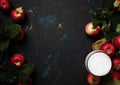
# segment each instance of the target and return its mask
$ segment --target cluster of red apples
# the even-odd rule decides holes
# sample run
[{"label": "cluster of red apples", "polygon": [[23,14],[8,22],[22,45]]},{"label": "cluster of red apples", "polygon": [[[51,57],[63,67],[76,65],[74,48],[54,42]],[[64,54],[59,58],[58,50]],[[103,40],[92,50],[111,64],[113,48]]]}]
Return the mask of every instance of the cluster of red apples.
[{"label": "cluster of red apples", "polygon": [[[0,0],[0,8],[3,12],[10,13],[12,20],[19,24],[23,22],[26,16],[26,14],[24,10],[23,11],[22,7],[20,7],[14,8],[12,4],[9,0]],[[17,41],[21,41],[24,37],[24,33],[25,35],[24,30],[21,26],[19,33],[19,34],[16,38],[15,40]]]},{"label": "cluster of red apples", "polygon": [[[116,56],[116,52],[120,51],[120,35],[115,36],[112,40],[112,42],[107,42],[107,40],[103,43],[100,45],[98,46],[100,47],[95,50],[102,50],[103,51],[111,58],[112,62],[112,69],[111,74],[113,78],[113,79],[120,80],[120,56]],[[98,25],[95,29],[94,27],[92,23],[93,22],[90,22],[86,25],[85,30],[86,34],[93,37],[94,36],[95,38],[98,34],[99,36],[100,31],[101,31],[99,26]],[[93,75],[94,74],[89,73],[87,76],[87,80],[90,85],[99,85],[101,80],[101,77]]]},{"label": "cluster of red apples", "polygon": [[[120,36],[119,34],[115,36],[114,36],[111,41],[112,42],[107,41],[107,39],[105,37],[97,41],[92,44],[92,49],[95,50],[101,50],[108,55],[111,59],[112,63],[112,67],[110,73],[109,73],[114,81],[120,81],[120,54],[119,56],[120,52]],[[85,27],[85,33],[90,36],[95,37],[99,35],[102,30],[101,30],[100,26],[98,26],[94,27],[92,21],[88,23],[87,24]],[[89,85],[101,85],[101,78],[100,76],[96,76],[90,73],[88,73],[87,77],[87,81]],[[115,0],[113,3],[113,10],[116,12],[120,12],[120,0]]]},{"label": "cluster of red apples", "polygon": [[[26,17],[26,13],[25,12],[22,8],[23,7],[20,7],[14,8],[12,4],[9,0],[0,0],[0,8],[3,12],[8,13],[9,13],[12,19],[15,23],[19,24],[23,23]],[[19,53],[17,53],[13,55],[10,59],[10,63],[13,65],[15,65],[21,68],[24,64],[25,60],[23,55]],[[23,40],[24,36],[25,36],[25,32],[22,26],[21,27],[19,31],[19,34],[16,36],[14,40],[18,42],[19,41]],[[18,85],[32,85],[32,80],[30,77],[27,82],[24,84],[19,83]]]},{"label": "cluster of red apples", "polygon": [[[100,45],[99,49],[96,50],[102,50],[103,51],[111,58],[112,62],[112,69],[113,69],[111,73],[111,74],[114,80],[115,79],[120,80],[120,71],[119,73],[120,69],[120,56],[116,56],[116,51],[118,51],[119,50],[120,52],[120,35],[115,36],[112,40],[112,42],[108,42],[106,41]],[[85,31],[87,35],[97,37],[95,36],[99,35],[100,31],[101,31],[99,26],[98,25],[95,29],[94,27],[92,23],[93,22],[89,22],[86,26],[85,29]],[[90,85],[99,85],[101,80],[101,77],[93,75],[94,74],[89,73],[87,76],[87,80]]]}]

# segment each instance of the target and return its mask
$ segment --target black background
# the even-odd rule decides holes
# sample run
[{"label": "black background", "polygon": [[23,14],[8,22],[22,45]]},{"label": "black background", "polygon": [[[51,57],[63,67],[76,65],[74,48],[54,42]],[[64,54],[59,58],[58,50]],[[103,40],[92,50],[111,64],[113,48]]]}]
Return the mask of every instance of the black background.
[{"label": "black background", "polygon": [[[98,39],[94,39],[89,37],[85,34],[84,29],[85,26],[91,19],[92,18],[89,12],[89,8],[92,6],[94,7],[98,7],[102,4],[100,0],[11,0],[11,3],[16,7],[22,6],[25,11],[26,11],[28,18],[26,22],[23,26],[26,32],[26,38],[23,42],[17,43],[11,46],[10,51],[13,53],[22,53],[25,57],[27,61],[34,64],[35,66],[35,71],[33,72],[33,76],[34,84],[32,85],[87,85],[86,76],[88,72],[87,72],[85,68],[84,61],[86,54],[92,50],[91,48],[91,44]],[[1,10],[0,15],[0,17],[6,24],[10,24],[14,23],[11,18],[9,14],[4,14]]]}]

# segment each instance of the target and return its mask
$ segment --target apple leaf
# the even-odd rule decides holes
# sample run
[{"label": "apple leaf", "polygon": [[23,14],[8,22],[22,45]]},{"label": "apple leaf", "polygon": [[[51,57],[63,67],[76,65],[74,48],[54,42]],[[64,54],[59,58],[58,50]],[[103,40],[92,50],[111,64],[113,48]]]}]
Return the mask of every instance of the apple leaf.
[{"label": "apple leaf", "polygon": [[99,19],[95,18],[93,18],[92,21],[94,27],[100,26],[101,22]]},{"label": "apple leaf", "polygon": [[[98,26],[102,26],[102,29],[107,28],[105,27],[109,26],[110,20],[111,22],[111,17],[113,16],[111,16],[113,13],[114,12],[107,9],[91,9],[91,11],[90,11],[93,15],[93,19],[92,20],[94,27]],[[107,24],[108,24],[108,25],[107,26]]]},{"label": "apple leaf", "polygon": [[19,73],[20,74],[19,79],[19,83],[25,83],[29,77],[32,72],[33,72],[34,66],[33,64],[28,63],[26,64],[22,67],[22,71],[21,69]]},{"label": "apple leaf", "polygon": [[13,24],[13,25],[6,26],[5,30],[6,34],[7,32],[10,37],[10,39],[14,39],[19,33],[19,31],[21,27],[21,26],[17,24]]},{"label": "apple leaf", "polygon": [[[0,62],[1,62],[3,57],[3,53],[1,51],[0,53]],[[1,64],[0,66],[1,68]]]},{"label": "apple leaf", "polygon": [[120,24],[118,24],[116,28],[116,32],[120,34]]},{"label": "apple leaf", "polygon": [[115,0],[104,0],[103,3],[103,7],[109,9],[111,9],[113,6],[113,4]]},{"label": "apple leaf", "polygon": [[9,45],[9,40],[4,40],[6,41],[0,41],[0,52],[4,52],[8,47]]},{"label": "apple leaf", "polygon": [[109,31],[103,31],[104,33],[104,35],[108,42],[111,42],[113,37],[115,36]]},{"label": "apple leaf", "polygon": [[114,80],[116,79],[112,80],[111,80],[107,82],[107,85],[120,85],[120,80]]},{"label": "apple leaf", "polygon": [[101,29],[104,30],[108,28],[108,25],[106,21],[102,21],[102,25]]},{"label": "apple leaf", "polygon": [[5,82],[6,78],[7,80],[7,76],[6,72],[4,72],[0,71],[0,76],[1,74],[0,78],[0,82]]},{"label": "apple leaf", "polygon": [[117,15],[117,14],[113,16],[111,22],[111,28],[114,30],[120,22],[120,15]]},{"label": "apple leaf", "polygon": [[[4,58],[2,62],[4,63],[1,64],[0,73],[0,82],[4,83],[4,85],[13,85],[14,82],[15,84],[18,78],[17,76],[19,71],[21,68],[17,67],[18,66],[12,65],[8,62],[10,61],[6,61]],[[7,57],[5,56],[4,56],[5,58]],[[0,83],[0,85],[1,85],[1,84]]]},{"label": "apple leaf", "polygon": [[89,11],[96,19],[96,17],[99,18],[96,16],[100,16],[100,9],[90,8]]},{"label": "apple leaf", "polygon": [[4,28],[6,26],[4,22],[0,19],[0,28]]}]

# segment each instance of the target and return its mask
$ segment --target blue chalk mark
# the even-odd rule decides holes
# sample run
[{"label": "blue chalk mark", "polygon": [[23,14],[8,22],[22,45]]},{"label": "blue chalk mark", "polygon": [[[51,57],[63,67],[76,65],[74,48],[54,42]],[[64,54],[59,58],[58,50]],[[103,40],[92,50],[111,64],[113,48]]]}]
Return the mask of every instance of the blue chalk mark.
[{"label": "blue chalk mark", "polygon": [[[51,74],[51,72],[53,72],[57,75],[55,75],[56,77],[56,79],[60,79],[62,75],[62,73],[60,69],[57,64],[57,59],[60,57],[60,53],[58,52],[54,54],[48,54],[47,57],[43,62],[43,64],[47,66],[47,68],[46,66],[42,73],[41,77],[44,78],[45,78]],[[49,68],[49,69],[48,70],[48,68]],[[54,72],[54,71],[55,71],[56,72]]]},{"label": "blue chalk mark", "polygon": [[50,64],[50,61],[52,57],[52,54],[49,54],[46,59],[45,59],[43,63],[46,64]]},{"label": "blue chalk mark", "polygon": [[49,54],[48,57],[49,59],[52,58],[52,54]]},{"label": "blue chalk mark", "polygon": [[88,4],[90,4],[90,6],[93,6],[94,4],[94,0],[87,0]]},{"label": "blue chalk mark", "polygon": [[48,28],[49,25],[56,23],[57,19],[55,17],[51,17],[47,16],[48,17],[40,17],[38,21],[38,23],[42,25],[47,28]]},{"label": "blue chalk mark", "polygon": [[41,77],[43,78],[47,77],[49,73],[48,69],[45,69],[42,74]]},{"label": "blue chalk mark", "polygon": [[90,1],[91,0],[87,0],[89,4]]},{"label": "blue chalk mark", "polygon": [[47,18],[47,22],[51,24],[55,23],[56,19],[54,18]]},{"label": "blue chalk mark", "polygon": [[59,58],[60,56],[59,52],[58,54],[57,52],[54,57],[55,57],[55,59]]},{"label": "blue chalk mark", "polygon": [[59,68],[57,77],[58,81],[62,76],[62,72]]},{"label": "blue chalk mark", "polygon": [[61,41],[66,40],[68,38],[68,34],[64,34],[58,39]]},{"label": "blue chalk mark", "polygon": [[52,17],[42,17],[39,19],[39,23],[42,24],[52,24],[56,22],[56,18]]},{"label": "blue chalk mark", "polygon": [[57,53],[53,55],[52,54],[48,54],[47,58],[42,62],[46,65],[49,64],[54,64],[60,55],[61,54]]}]

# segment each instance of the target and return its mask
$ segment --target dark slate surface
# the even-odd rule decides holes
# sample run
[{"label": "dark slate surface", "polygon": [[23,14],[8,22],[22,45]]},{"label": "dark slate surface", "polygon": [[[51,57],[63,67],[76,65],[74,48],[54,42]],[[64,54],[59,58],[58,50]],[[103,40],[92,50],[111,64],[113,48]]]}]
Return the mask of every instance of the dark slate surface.
[{"label": "dark slate surface", "polygon": [[[90,6],[97,6],[101,5],[100,0],[11,0],[11,1],[14,6],[15,7],[22,6],[26,12],[28,16],[28,20],[25,24],[24,27],[26,31],[26,39],[22,42],[12,45],[10,49],[11,52],[14,53],[18,52],[23,54],[28,62],[33,63],[35,66],[35,71],[33,74],[34,85],[87,85],[86,78],[87,72],[85,68],[84,63],[85,55],[89,52],[91,51],[91,44],[97,39],[92,39],[87,36],[84,31],[84,28],[87,22],[88,23],[91,19],[91,14],[90,16],[88,9],[89,11]],[[4,13],[0,12],[0,16],[6,24],[9,24],[14,23],[11,19],[9,15],[5,15]]]}]

